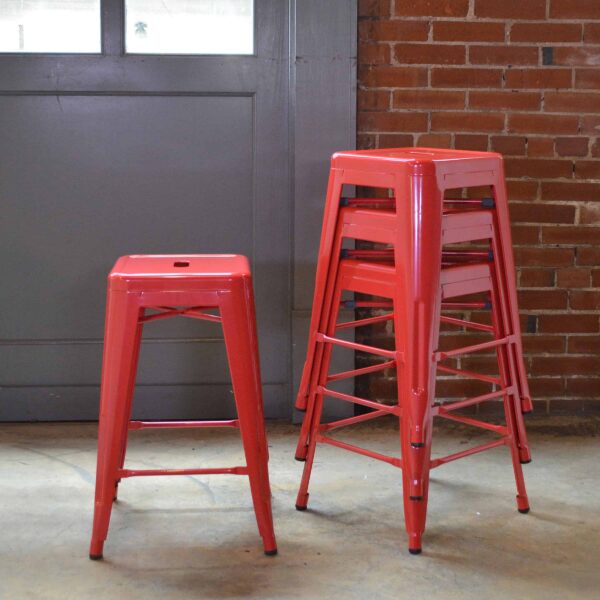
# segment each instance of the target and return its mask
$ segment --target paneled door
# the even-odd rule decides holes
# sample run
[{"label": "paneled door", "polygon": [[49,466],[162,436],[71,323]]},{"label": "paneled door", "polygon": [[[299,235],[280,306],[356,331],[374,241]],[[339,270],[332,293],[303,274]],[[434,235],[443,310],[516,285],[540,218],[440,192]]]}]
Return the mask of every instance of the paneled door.
[{"label": "paneled door", "polygon": [[[295,2],[278,0],[2,0],[0,12],[0,420],[92,419],[97,418],[107,273],[118,256],[131,253],[240,253],[248,256],[253,266],[266,411],[269,417],[291,416],[291,306],[293,239],[294,102],[295,86]],[[144,334],[133,414],[139,418],[225,418],[235,413],[221,330],[212,323],[173,319],[149,324]],[[336,0],[327,7],[312,1],[303,6],[303,23],[323,27],[323,10],[333,18],[351,12],[343,27],[355,27],[354,2]],[[332,40],[315,28],[309,38],[313,51],[341,55]],[[328,154],[337,147],[319,142],[311,152],[322,150],[318,175],[323,181]],[[306,116],[305,131],[310,132],[311,118]],[[349,87],[342,92],[347,105]]]}]

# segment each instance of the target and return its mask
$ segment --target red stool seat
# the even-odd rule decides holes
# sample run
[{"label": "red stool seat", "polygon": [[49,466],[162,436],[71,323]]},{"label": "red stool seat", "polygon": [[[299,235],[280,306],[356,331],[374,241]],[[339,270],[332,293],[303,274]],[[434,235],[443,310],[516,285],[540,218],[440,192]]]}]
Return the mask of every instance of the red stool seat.
[{"label": "red stool seat", "polygon": [[[109,275],[101,395],[94,521],[89,558],[102,559],[104,542],[107,537],[112,506],[121,479],[136,476],[218,474],[248,475],[258,527],[266,554],[276,554],[276,545],[272,521],[270,488],[268,473],[268,452],[264,425],[261,386],[251,273],[247,258],[237,255],[133,255],[120,258]],[[142,332],[145,322],[180,316],[222,323],[238,418],[224,421],[130,421],[131,408]],[[165,427],[234,427],[240,429],[247,465],[218,468],[131,470],[124,467],[128,430]]]}]

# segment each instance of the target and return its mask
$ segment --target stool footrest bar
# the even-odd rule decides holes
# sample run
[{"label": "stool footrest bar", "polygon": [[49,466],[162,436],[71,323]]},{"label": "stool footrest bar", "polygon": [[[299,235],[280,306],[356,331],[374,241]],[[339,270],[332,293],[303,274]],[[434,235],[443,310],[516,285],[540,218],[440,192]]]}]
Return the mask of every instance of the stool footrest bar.
[{"label": "stool footrest bar", "polygon": [[332,337],[322,334],[317,334],[316,338],[318,342],[322,342],[329,343],[343,347],[349,348],[390,358],[397,359],[400,354],[395,351],[393,351],[357,343]]},{"label": "stool footrest bar", "polygon": [[372,412],[328,423],[322,424],[319,427],[319,431],[324,432],[366,421],[390,414],[388,411],[380,410],[375,410]]},{"label": "stool footrest bar", "polygon": [[344,379],[349,377],[353,377],[383,370],[387,368],[396,368],[396,361],[392,360],[393,361],[387,361],[383,363],[378,364],[338,373],[327,376],[327,381],[334,381]]},{"label": "stool footrest bar", "polygon": [[515,389],[513,386],[506,388],[460,401],[442,405],[436,405],[433,410],[442,408],[444,412],[455,410],[476,404],[506,395],[511,395],[515,393]]},{"label": "stool footrest bar", "polygon": [[502,338],[468,346],[447,351],[440,352],[436,352],[435,355],[437,361],[443,360],[450,357],[466,354],[486,349],[493,348],[514,342],[514,336],[510,335]]},{"label": "stool footrest bar", "polygon": [[485,444],[480,445],[443,457],[431,460],[430,468],[435,468],[443,464],[474,454],[482,452],[486,450],[506,444],[510,438],[507,437],[503,437],[499,439]]},{"label": "stool footrest bar", "polygon": [[355,328],[375,323],[391,320],[394,318],[394,314],[388,314],[356,320],[336,324],[336,329],[344,329]]},{"label": "stool footrest bar", "polygon": [[320,434],[317,437],[317,442],[329,444],[346,450],[385,462],[399,468],[402,468],[402,460],[398,458],[388,456],[372,451],[344,442],[327,437]]},{"label": "stool footrest bar", "polygon": [[479,373],[468,370],[459,369],[439,364],[437,366],[437,370],[445,373],[449,373],[454,374],[465,377],[476,379],[497,385],[501,385],[501,380],[495,377]]},{"label": "stool footrest bar", "polygon": [[216,427],[224,427],[239,428],[239,420],[233,420],[203,421],[129,421],[129,430],[135,430],[151,428],[193,428]]},{"label": "stool footrest bar", "polygon": [[326,388],[322,386],[318,386],[317,392],[326,396],[343,400],[349,402],[366,406],[373,409],[382,411],[399,416],[401,414],[401,410],[398,405],[392,406],[385,405],[372,401]]},{"label": "stool footrest bar", "polygon": [[493,332],[494,330],[493,326],[481,323],[474,322],[447,316],[440,316],[440,322],[459,326],[463,326],[467,328],[484,331]]},{"label": "stool footrest bar", "polygon": [[437,416],[447,419],[473,426],[479,428],[484,429],[503,435],[508,435],[508,429],[506,426],[493,424],[475,419],[462,415],[457,415],[443,411],[443,407],[438,407]]},{"label": "stool footrest bar", "polygon": [[248,466],[235,466],[237,467],[217,468],[165,469],[146,469],[142,470],[130,469],[121,469],[117,471],[118,478],[122,478],[144,476],[186,475],[198,475],[221,474],[248,475]]}]

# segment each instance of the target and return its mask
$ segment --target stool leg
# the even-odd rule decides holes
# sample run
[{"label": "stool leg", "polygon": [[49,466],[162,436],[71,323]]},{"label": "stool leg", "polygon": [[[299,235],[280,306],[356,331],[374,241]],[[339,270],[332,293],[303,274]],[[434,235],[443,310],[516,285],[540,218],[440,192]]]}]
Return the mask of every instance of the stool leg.
[{"label": "stool leg", "polygon": [[340,198],[342,190],[341,173],[337,170],[331,168],[329,178],[318,258],[313,301],[306,360],[304,366],[296,401],[296,408],[301,411],[306,409],[309,390],[314,364],[315,353],[318,345],[316,339],[322,319],[322,312],[327,283],[331,279],[330,264],[332,259],[339,261],[339,251],[336,257],[333,252],[334,236],[336,229]]},{"label": "stool leg", "polygon": [[[301,482],[296,501],[296,510],[306,510],[309,495],[308,490],[314,459],[324,400],[323,394],[310,389],[309,393],[314,394],[313,406],[308,427],[308,445],[306,451],[306,457]],[[336,280],[336,288],[332,298],[332,305],[329,314],[329,322],[325,331],[326,335],[335,336],[336,325],[342,292],[339,276]],[[331,343],[320,343],[323,348],[323,356],[319,366],[320,371],[317,380],[314,384],[315,389],[326,384],[333,347]]]},{"label": "stool leg", "polygon": [[[504,347],[498,347],[496,351],[499,368],[501,388],[512,390],[503,396],[503,400],[506,422],[509,435],[508,445],[510,450],[517,490],[517,504],[519,512],[525,513],[529,512],[529,504],[522,469],[519,442],[519,433],[517,423],[517,419],[522,417],[518,391],[516,369],[512,362],[513,357],[510,351],[510,344]],[[500,314],[502,301],[499,297],[498,278],[493,273],[491,294],[492,302],[492,321],[496,338],[503,338],[502,321]]]},{"label": "stool leg", "polygon": [[405,518],[409,541],[409,551],[415,555],[421,552],[421,538],[425,528],[430,464],[432,416],[431,406],[434,398],[436,369],[434,354],[437,344],[441,301],[440,278],[442,247],[441,235],[443,194],[433,177],[416,177],[412,179],[400,177],[394,191],[396,198],[407,198],[406,202],[398,207],[398,239],[395,245],[395,262],[398,274],[398,291],[394,301],[394,320],[396,348],[402,358],[398,372],[398,398],[402,409],[401,438]]},{"label": "stool leg", "polygon": [[130,371],[136,351],[136,335],[138,327],[139,309],[137,296],[123,292],[109,292],[107,308],[101,390],[96,486],[92,536],[89,555],[94,560],[102,558],[104,542],[107,536],[121,456],[122,441],[127,434],[128,418],[128,393],[132,384]]},{"label": "stool leg", "polygon": [[[131,418],[131,411],[136,379],[143,328],[143,323],[139,322],[136,330],[135,345],[130,367],[129,372],[130,375],[126,401],[126,407],[125,412],[128,423]],[[128,439],[128,426],[123,431],[120,448],[120,455],[119,468],[123,469],[124,466]],[[117,500],[120,479],[118,479],[115,488],[114,500]],[[145,311],[141,309],[139,315],[140,319]]]},{"label": "stool leg", "polygon": [[516,335],[516,341],[512,351],[515,356],[515,362],[518,370],[522,413],[530,413],[533,408],[523,356],[515,277],[515,268],[512,250],[510,219],[508,211],[508,201],[503,169],[496,176],[496,180],[491,189],[495,200],[497,240],[500,247],[496,256],[500,257],[502,267],[499,274],[504,280],[512,333]]},{"label": "stool leg", "polygon": [[[514,329],[509,309],[509,293],[505,284],[503,273],[502,262],[495,259],[491,266],[493,283],[492,300],[492,316],[496,319],[499,337],[514,333],[515,343],[508,344],[507,348],[503,351],[505,358],[504,365],[511,370],[510,380],[517,388],[516,401],[513,406],[519,455],[521,463],[525,464],[531,462],[531,455],[523,415],[523,388],[520,384],[521,380],[520,374],[524,369],[522,352],[516,346],[520,339],[520,329]],[[492,239],[492,252],[495,258],[501,255],[498,240],[498,234],[497,231]],[[516,357],[520,356],[520,362]]]},{"label": "stool leg", "polygon": [[232,292],[220,293],[220,311],[233,388],[248,472],[251,491],[259,533],[262,537],[265,554],[272,555],[277,554],[277,549],[272,520],[271,497],[268,469],[268,448],[264,425],[263,407],[258,344],[255,321],[255,315],[251,279],[245,278],[234,282]]},{"label": "stool leg", "polygon": [[[303,392],[305,400],[305,413],[295,454],[296,461],[305,461],[308,450],[308,440],[312,426],[316,391],[321,371],[321,365],[325,351],[324,344],[317,343],[315,338],[315,347],[311,358],[307,358],[307,364],[306,369],[310,371],[309,384],[308,388]],[[319,332],[323,332],[327,330],[332,311],[334,311],[336,321],[339,310],[339,299],[337,306],[334,306],[333,297],[335,293],[340,257],[343,241],[341,228],[338,222],[336,226],[335,238],[332,242],[332,253],[322,305],[318,309],[321,315],[315,335]]]}]

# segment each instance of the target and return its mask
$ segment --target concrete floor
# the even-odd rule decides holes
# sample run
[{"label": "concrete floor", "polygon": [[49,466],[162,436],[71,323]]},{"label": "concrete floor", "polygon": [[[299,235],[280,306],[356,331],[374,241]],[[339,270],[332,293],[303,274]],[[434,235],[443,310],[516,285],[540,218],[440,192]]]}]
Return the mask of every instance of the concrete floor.
[{"label": "concrete floor", "polygon": [[[92,424],[2,425],[0,431],[0,599],[15,599],[240,598],[481,599],[497,598],[540,599],[600,598],[600,436],[593,436],[597,423],[582,436],[571,435],[568,427],[534,427],[530,437],[535,461],[524,468],[532,509],[529,515],[518,514],[514,500],[514,485],[508,453],[503,447],[453,463],[434,471],[423,555],[408,555],[402,512],[400,472],[388,465],[330,447],[319,447],[311,490],[310,511],[295,512],[294,501],[302,465],[291,459],[298,429],[287,425],[270,425],[271,472],[279,556],[264,557],[255,525],[246,477],[218,476],[128,479],[123,483],[101,563],[87,559],[93,497],[96,427]],[[143,468],[240,464],[243,459],[236,431],[216,430],[155,431],[132,432],[127,465]],[[395,453],[398,437],[391,424],[362,426],[336,435],[383,452]],[[486,433],[475,438],[459,427],[436,432],[435,455],[484,440]]]}]

